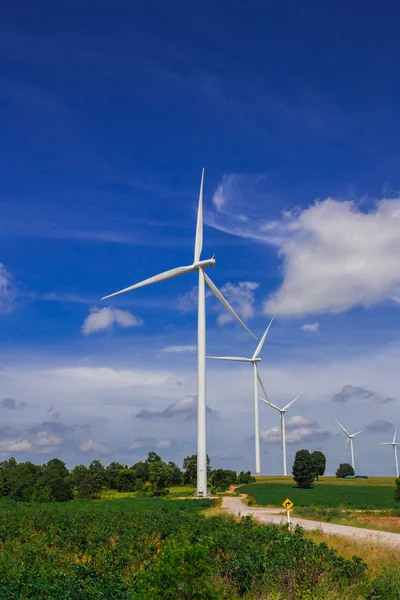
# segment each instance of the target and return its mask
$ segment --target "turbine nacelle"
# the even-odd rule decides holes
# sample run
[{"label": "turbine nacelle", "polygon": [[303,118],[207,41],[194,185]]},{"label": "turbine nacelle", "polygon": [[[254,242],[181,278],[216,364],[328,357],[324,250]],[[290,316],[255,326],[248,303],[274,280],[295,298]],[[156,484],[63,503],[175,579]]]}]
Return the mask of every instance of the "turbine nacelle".
[{"label": "turbine nacelle", "polygon": [[212,258],[205,260],[199,261],[193,264],[193,269],[196,270],[200,269],[201,268],[203,269],[214,265],[216,262],[216,258],[214,254],[212,257]]}]

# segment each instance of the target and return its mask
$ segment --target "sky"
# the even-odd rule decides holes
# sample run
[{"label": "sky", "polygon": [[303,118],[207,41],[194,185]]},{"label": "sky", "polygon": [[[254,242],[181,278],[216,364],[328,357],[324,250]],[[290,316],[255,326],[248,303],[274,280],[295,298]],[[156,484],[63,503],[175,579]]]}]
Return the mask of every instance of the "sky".
[{"label": "sky", "polygon": [[[203,259],[216,254],[218,262],[207,271],[258,339],[274,315],[259,368],[271,401],[281,407],[305,391],[287,414],[288,465],[299,448],[320,449],[327,455],[327,473],[332,475],[343,458],[346,440],[335,419],[351,432],[365,430],[355,441],[356,471],[368,475],[395,475],[391,450],[380,443],[391,441],[399,419],[400,304],[399,81],[398,5],[350,2],[340,4],[231,2],[228,9],[222,3],[100,2],[59,3],[23,0],[3,6],[0,32],[0,457],[42,463],[56,456],[71,466],[98,459],[132,465],[152,450],[180,464],[185,456],[196,452],[196,278],[193,273],[101,302],[102,297],[157,273],[192,261],[201,169],[205,167]],[[207,361],[208,451],[213,467],[254,470],[254,443],[251,366]],[[207,297],[207,349],[210,354],[252,356],[256,343],[212,297]],[[262,404],[260,410],[262,473],[282,473],[278,414]]]}]

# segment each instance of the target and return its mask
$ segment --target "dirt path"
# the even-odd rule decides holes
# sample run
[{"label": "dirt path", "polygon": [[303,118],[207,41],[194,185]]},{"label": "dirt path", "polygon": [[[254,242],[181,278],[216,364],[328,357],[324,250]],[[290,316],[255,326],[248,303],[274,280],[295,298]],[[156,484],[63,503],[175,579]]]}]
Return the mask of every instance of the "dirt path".
[{"label": "dirt path", "polygon": [[[400,549],[400,534],[373,530],[330,523],[307,520],[300,518],[291,518],[293,525],[299,525],[306,530],[319,530],[329,535],[336,535],[354,539],[354,541],[371,542],[389,547]],[[240,497],[230,497],[224,496],[222,502],[222,508],[227,511],[237,516],[242,516],[251,515],[263,522],[271,522],[277,524],[282,522],[286,522],[286,514],[284,510],[277,508],[250,507],[245,504]]]}]

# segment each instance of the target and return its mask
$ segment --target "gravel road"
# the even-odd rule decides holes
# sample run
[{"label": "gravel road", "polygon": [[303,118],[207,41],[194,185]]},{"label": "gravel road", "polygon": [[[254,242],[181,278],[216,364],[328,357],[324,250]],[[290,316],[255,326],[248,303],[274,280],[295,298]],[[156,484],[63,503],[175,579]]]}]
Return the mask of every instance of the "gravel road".
[{"label": "gravel road", "polygon": [[[355,542],[371,542],[389,547],[400,549],[400,534],[355,527],[330,523],[308,520],[300,518],[291,518],[292,525],[299,525],[306,530],[320,530],[329,535],[335,535],[349,538],[353,538]],[[275,508],[250,507],[245,504],[240,497],[232,497],[224,496],[222,502],[222,508],[234,515],[239,516],[251,515],[263,522],[270,522],[278,524],[282,522],[286,522],[286,513],[283,509]]]}]

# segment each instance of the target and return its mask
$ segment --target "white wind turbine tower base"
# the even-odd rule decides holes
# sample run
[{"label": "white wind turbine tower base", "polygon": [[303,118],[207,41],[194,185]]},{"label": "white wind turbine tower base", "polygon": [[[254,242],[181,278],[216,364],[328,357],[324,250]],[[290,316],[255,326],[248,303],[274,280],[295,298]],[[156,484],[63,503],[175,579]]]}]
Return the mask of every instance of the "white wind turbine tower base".
[{"label": "white wind turbine tower base", "polygon": [[283,472],[284,476],[287,476],[287,471],[286,448],[286,443],[285,420],[285,414],[290,406],[305,394],[307,392],[303,392],[302,394],[298,396],[281,409],[277,406],[269,401],[268,399],[266,400],[260,397],[259,399],[272,408],[276,410],[280,413],[281,440],[282,445],[283,463]]},{"label": "white wind turbine tower base", "polygon": [[385,445],[392,446],[394,451],[395,461],[396,476],[398,479],[399,475],[398,457],[397,455],[397,448],[399,444],[400,443],[396,442],[397,428],[394,433],[393,441],[388,443],[382,443],[382,445]]},{"label": "white wind turbine tower base", "polygon": [[206,327],[205,302],[205,282],[220,301],[232,314],[235,318],[251,335],[255,337],[232,308],[204,271],[204,269],[214,265],[216,261],[215,256],[207,260],[200,260],[203,243],[203,194],[204,172],[203,168],[202,173],[199,198],[194,255],[193,264],[172,269],[154,276],[102,298],[104,300],[129,291],[194,271],[198,271],[198,404],[197,457],[197,496],[207,496],[207,454],[206,431]]},{"label": "white wind turbine tower base", "polygon": [[256,364],[262,360],[259,355],[261,351],[270,328],[273,320],[273,316],[259,343],[252,357],[251,358],[239,357],[231,357],[209,356],[207,358],[218,360],[224,360],[238,362],[243,362],[252,363],[253,371],[253,388],[254,410],[254,422],[255,444],[255,474],[259,475],[261,470],[260,463],[260,450],[259,427],[258,395],[257,379],[259,381],[265,395],[267,396]]},{"label": "white wind turbine tower base", "polygon": [[353,434],[349,434],[345,428],[336,420],[336,422],[346,435],[348,439],[347,440],[345,449],[344,458],[345,459],[347,453],[347,449],[350,442],[351,453],[352,467],[355,474],[355,467],[354,452],[353,441],[355,437],[364,431],[364,430],[359,431]]}]

